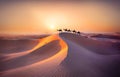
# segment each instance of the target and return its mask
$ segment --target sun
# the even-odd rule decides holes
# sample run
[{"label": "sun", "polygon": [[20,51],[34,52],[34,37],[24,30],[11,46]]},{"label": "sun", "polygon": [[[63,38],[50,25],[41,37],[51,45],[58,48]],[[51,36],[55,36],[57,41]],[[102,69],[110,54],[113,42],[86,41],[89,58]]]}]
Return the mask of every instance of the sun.
[{"label": "sun", "polygon": [[54,30],[55,28],[55,26],[54,25],[50,25],[50,29]]},{"label": "sun", "polygon": [[46,28],[52,31],[56,31],[57,28],[62,27],[59,25],[66,24],[67,23],[66,19],[67,18],[62,16],[64,15],[60,15],[54,14],[55,15],[47,16],[45,17],[43,21],[45,21],[43,23],[45,24]]},{"label": "sun", "polygon": [[57,27],[58,26],[54,23],[49,23],[49,29],[53,31],[55,31]]}]

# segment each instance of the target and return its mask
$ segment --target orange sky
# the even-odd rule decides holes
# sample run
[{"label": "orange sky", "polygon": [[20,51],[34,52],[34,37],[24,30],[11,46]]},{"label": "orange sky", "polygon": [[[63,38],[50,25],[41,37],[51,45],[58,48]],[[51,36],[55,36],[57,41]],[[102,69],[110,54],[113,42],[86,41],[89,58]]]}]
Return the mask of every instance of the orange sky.
[{"label": "orange sky", "polygon": [[120,16],[119,14],[120,10],[119,10],[113,5],[109,3],[99,2],[59,2],[31,2],[27,1],[29,2],[19,2],[9,3],[9,2],[2,4],[0,4],[0,33],[2,34],[6,33],[11,34],[37,34],[48,33],[52,33],[56,31],[56,29],[63,28],[75,29],[86,32],[117,32],[120,25],[119,20],[120,22]]}]

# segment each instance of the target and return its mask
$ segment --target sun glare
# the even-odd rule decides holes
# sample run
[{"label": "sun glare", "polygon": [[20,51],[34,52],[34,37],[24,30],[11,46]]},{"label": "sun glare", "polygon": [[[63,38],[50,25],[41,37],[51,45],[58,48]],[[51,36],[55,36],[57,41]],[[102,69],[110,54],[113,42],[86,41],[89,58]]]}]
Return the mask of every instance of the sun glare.
[{"label": "sun glare", "polygon": [[54,30],[56,28],[54,27],[56,26],[52,25],[51,24],[50,29]]},{"label": "sun glare", "polygon": [[61,24],[65,24],[67,21],[66,22],[66,17],[61,14],[57,15],[46,16],[44,19],[44,23],[48,29],[54,32],[54,30],[55,32],[57,28],[61,27]]}]

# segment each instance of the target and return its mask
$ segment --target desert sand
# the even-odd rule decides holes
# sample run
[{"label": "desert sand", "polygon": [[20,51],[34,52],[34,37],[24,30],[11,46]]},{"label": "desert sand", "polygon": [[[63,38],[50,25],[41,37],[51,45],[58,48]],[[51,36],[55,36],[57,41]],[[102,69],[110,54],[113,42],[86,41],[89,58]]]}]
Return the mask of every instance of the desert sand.
[{"label": "desert sand", "polygon": [[38,39],[30,40],[32,39],[26,40],[9,40],[0,41],[0,77],[120,77],[120,47],[118,43],[117,44],[113,42],[109,41],[95,40],[91,38],[88,38],[84,36],[70,33],[59,33],[61,34],[57,34],[45,37]]}]

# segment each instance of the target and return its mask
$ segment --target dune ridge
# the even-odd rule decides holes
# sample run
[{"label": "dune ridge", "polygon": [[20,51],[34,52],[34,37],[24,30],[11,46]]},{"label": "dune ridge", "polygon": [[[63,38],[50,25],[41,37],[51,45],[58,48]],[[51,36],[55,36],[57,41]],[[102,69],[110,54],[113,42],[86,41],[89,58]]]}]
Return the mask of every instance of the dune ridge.
[{"label": "dune ridge", "polygon": [[[20,75],[20,77],[22,77],[25,75],[21,76],[26,70],[27,71],[32,72],[28,70],[32,69],[33,71],[33,69],[36,70],[35,68],[40,67],[39,69],[40,72],[40,69],[42,73],[42,71],[43,69],[47,69],[45,65],[51,69],[52,69],[59,65],[62,60],[66,57],[67,53],[67,46],[65,42],[56,35],[52,35],[52,36],[47,37],[43,39],[40,39],[40,43],[37,44],[39,45],[36,45],[33,49],[32,48],[30,52],[29,50],[29,53],[23,55],[18,57],[14,57],[14,58],[8,60],[4,60],[2,65],[0,67],[4,66],[3,67],[3,69],[1,69],[1,72],[3,77],[8,77],[6,76],[12,77],[16,75],[16,74],[19,75]],[[28,61],[27,63],[23,63],[26,61]],[[42,70],[40,68],[43,68]],[[37,71],[36,72],[39,74]],[[23,53],[22,51],[21,53]],[[28,76],[30,77],[30,75]]]},{"label": "dune ridge", "polygon": [[60,36],[68,45],[68,54],[64,61],[60,64],[63,66],[69,71],[64,75],[61,77],[119,77],[120,75],[119,70],[120,72],[120,65],[119,67],[120,63],[120,50],[118,48],[112,47],[114,43],[109,42],[105,42],[97,40],[92,40],[94,39],[84,37],[80,35],[77,35],[69,33],[61,33]]},{"label": "dune ridge", "polygon": [[0,54],[5,57],[7,58],[3,60],[7,60],[12,59],[14,58],[26,55],[32,52],[45,45],[46,44],[50,43],[50,42],[55,40],[56,37],[54,36],[50,36],[40,39],[37,40],[38,44],[31,49],[28,49],[30,50],[20,52],[7,54]]}]

